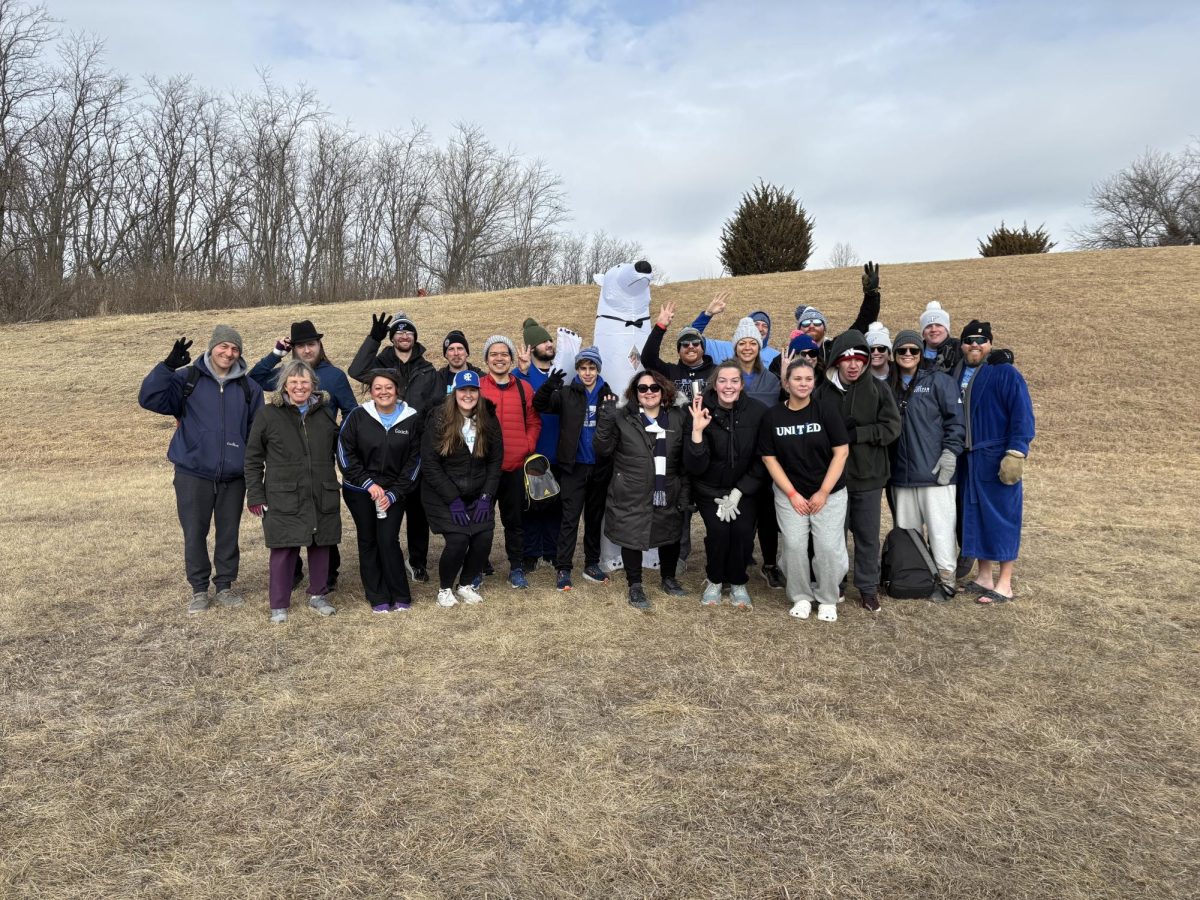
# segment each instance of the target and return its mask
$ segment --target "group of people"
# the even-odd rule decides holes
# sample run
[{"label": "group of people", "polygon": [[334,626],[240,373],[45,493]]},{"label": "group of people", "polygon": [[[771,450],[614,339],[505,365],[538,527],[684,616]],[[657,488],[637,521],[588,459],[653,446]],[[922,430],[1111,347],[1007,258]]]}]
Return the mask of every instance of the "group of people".
[{"label": "group of people", "polygon": [[[829,324],[818,308],[800,306],[785,344],[771,348],[772,318],[760,310],[739,319],[728,342],[704,334],[730,301],[724,292],[675,337],[675,359],[662,355],[676,305],[663,303],[627,385],[608,384],[596,345],[575,352],[570,372],[555,367],[556,339],[533,318],[523,323],[520,345],[500,334],[483,342],[482,369],[473,366],[466,333],[454,329],[442,340],[443,367],[434,366],[409,316],[378,314],[346,373],[329,361],[312,321],[297,322],[252,369],[244,362],[242,337],[229,325],[216,326],[205,353],[193,361],[185,338],[143,379],[140,406],[178,420],[169,448],[191,598],[188,613],[245,602],[235,591],[242,508],[261,520],[269,557],[270,620],[285,623],[308,557],[307,605],[324,617],[337,611],[329,597],[339,583],[342,502],[355,523],[362,590],[376,614],[410,609],[413,582],[428,582],[430,531],[443,537],[436,602],[443,607],[480,602],[499,514],[511,588],[526,589],[531,571],[552,565],[558,591],[572,591],[582,519],[583,580],[606,583],[615,560],[602,565],[602,535],[618,549],[631,607],[648,610],[645,551],[656,550],[660,591],[680,598],[694,512],[703,520],[706,579],[699,602],[750,608],[749,574],[756,565],[769,588],[786,590],[793,617],[834,621],[849,578],[864,610],[880,611],[881,508],[886,498],[896,528],[920,531],[938,571],[932,601],[950,600],[979,565],[965,587],[980,604],[1009,601],[1021,533],[1023,464],[1035,433],[1031,399],[1010,351],[994,348],[990,323],[974,319],[953,338],[948,311],[932,300],[920,317],[920,329],[891,333],[880,321],[879,267],[864,266],[862,306],[851,327],[829,340]],[[527,490],[527,462],[544,456],[559,489],[549,500]],[[210,560],[206,538],[215,522],[215,552]],[[407,517],[407,558],[399,537]],[[849,573],[848,538],[854,545],[854,569]]]}]

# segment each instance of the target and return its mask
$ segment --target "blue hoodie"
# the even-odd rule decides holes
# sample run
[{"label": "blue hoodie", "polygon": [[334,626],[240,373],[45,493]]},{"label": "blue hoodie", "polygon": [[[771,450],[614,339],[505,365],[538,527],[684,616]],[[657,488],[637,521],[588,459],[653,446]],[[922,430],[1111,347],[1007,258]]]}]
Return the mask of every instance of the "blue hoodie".
[{"label": "blue hoodie", "polygon": [[[142,382],[138,400],[140,406],[150,411],[177,417],[178,423],[170,442],[167,456],[177,469],[195,477],[218,482],[229,482],[244,477],[245,446],[254,417],[263,405],[263,393],[260,387],[248,378],[245,362],[239,358],[225,379],[219,380],[210,372],[207,354],[190,365],[173,371],[164,363],[157,364]],[[193,367],[201,374],[184,408],[183,396],[189,369]]]},{"label": "blue hoodie", "polygon": [[[779,351],[769,346],[772,325],[770,315],[761,309],[749,313],[749,317],[756,320],[765,320],[767,327],[767,334],[763,341],[760,357],[764,367],[769,367],[774,360],[780,355]],[[733,358],[734,350],[732,342],[719,340],[705,337],[705,351],[712,359],[714,363],[719,363],[727,359]],[[711,317],[702,311],[691,325],[703,334],[705,327],[711,322]]]},{"label": "blue hoodie", "polygon": [[[535,448],[536,452],[546,456],[552,464],[557,462],[557,448],[561,424],[558,415],[541,413],[542,428]],[[517,368],[512,369],[512,375],[526,382],[533,390],[530,397],[545,383],[549,376],[535,365],[531,364],[527,373],[523,373]]]},{"label": "blue hoodie", "polygon": [[[592,389],[584,391],[587,403],[583,425],[581,429],[576,457],[576,463],[595,464],[596,458],[593,443],[596,428],[599,396],[605,385],[603,378],[598,377]],[[581,381],[577,375],[572,383],[582,385]]]}]

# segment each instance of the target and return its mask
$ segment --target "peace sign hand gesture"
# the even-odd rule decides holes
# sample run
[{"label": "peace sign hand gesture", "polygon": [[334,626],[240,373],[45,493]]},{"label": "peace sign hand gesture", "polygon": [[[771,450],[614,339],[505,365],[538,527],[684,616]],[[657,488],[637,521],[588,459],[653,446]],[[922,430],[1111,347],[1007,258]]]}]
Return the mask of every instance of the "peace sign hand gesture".
[{"label": "peace sign hand gesture", "polygon": [[726,309],[728,301],[731,295],[730,291],[721,291],[715,295],[713,299],[705,309],[705,313],[711,318],[721,313]]},{"label": "peace sign hand gesture", "polygon": [[669,327],[674,317],[676,310],[676,303],[672,301],[666,301],[662,306],[658,315],[656,322],[658,326],[665,330]]}]

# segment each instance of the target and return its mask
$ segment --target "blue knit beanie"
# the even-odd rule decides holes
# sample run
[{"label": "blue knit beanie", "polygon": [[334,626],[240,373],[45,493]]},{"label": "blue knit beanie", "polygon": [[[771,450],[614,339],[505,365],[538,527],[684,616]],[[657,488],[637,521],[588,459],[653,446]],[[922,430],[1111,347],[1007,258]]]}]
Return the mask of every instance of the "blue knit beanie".
[{"label": "blue knit beanie", "polygon": [[601,355],[597,347],[593,345],[582,349],[576,357],[575,366],[577,368],[582,361],[590,361],[595,364],[598,371],[602,371],[602,360]]}]

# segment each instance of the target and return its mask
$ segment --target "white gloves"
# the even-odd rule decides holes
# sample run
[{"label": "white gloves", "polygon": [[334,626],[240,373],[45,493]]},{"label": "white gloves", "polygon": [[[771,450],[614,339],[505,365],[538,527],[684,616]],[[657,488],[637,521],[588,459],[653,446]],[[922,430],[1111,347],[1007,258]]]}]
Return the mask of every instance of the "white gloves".
[{"label": "white gloves", "polygon": [[741,491],[735,488],[729,494],[722,498],[718,498],[716,502],[718,519],[723,522],[730,522],[737,518],[740,514],[739,503],[743,495]]},{"label": "white gloves", "polygon": [[948,484],[955,474],[957,461],[955,456],[949,449],[943,450],[933,470],[938,484],[943,486]]}]

